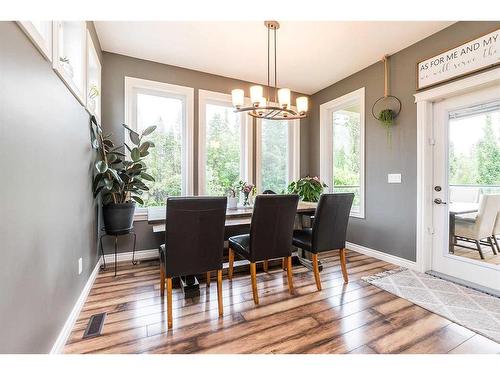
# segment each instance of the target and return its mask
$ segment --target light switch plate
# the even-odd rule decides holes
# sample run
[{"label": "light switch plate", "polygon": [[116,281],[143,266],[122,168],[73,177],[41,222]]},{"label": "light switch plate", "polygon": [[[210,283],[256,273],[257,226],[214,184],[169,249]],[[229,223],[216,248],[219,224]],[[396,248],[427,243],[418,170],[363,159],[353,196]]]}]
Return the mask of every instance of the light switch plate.
[{"label": "light switch plate", "polygon": [[401,183],[401,174],[388,174],[388,183]]},{"label": "light switch plate", "polygon": [[79,276],[82,272],[83,268],[83,261],[81,256],[78,260],[78,274]]}]

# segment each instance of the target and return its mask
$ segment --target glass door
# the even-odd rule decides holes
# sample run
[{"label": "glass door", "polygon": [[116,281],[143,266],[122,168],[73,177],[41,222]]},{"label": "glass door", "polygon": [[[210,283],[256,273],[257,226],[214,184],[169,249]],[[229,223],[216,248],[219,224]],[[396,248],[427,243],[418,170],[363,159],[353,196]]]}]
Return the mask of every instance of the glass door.
[{"label": "glass door", "polygon": [[433,226],[434,230],[432,258],[432,270],[489,288],[500,290],[500,219],[499,215],[500,207],[500,88],[498,86],[444,100],[434,105],[433,135],[434,139],[433,170]]}]

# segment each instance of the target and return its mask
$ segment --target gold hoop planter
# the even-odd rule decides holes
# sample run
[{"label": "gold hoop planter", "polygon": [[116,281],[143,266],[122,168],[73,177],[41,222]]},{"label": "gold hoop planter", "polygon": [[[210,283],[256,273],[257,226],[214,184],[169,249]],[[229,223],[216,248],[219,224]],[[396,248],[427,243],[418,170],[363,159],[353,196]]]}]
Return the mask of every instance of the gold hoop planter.
[{"label": "gold hoop planter", "polygon": [[401,112],[402,105],[400,100],[396,97],[389,94],[388,77],[389,79],[388,68],[388,62],[389,56],[385,55],[382,60],[384,63],[384,96],[383,96],[376,100],[371,109],[373,117],[377,120],[381,122],[382,125],[386,127],[387,133],[387,141],[389,145],[392,145],[392,128],[394,125],[394,121]]}]

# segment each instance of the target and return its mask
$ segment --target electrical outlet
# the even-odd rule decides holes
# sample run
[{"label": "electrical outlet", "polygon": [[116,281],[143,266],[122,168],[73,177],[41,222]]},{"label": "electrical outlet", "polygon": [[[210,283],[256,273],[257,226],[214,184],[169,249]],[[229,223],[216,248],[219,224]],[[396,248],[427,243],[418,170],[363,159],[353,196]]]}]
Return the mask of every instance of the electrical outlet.
[{"label": "electrical outlet", "polygon": [[401,174],[388,174],[388,183],[401,183]]},{"label": "electrical outlet", "polygon": [[79,276],[82,272],[83,268],[83,260],[81,256],[78,260],[78,274]]}]

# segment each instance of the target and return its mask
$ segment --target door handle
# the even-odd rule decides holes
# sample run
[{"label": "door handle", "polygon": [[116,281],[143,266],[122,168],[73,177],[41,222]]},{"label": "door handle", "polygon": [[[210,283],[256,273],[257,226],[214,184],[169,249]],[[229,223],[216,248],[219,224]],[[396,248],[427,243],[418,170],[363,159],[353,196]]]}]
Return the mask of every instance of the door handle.
[{"label": "door handle", "polygon": [[443,200],[439,198],[435,198],[434,201],[435,204],[447,204],[447,202],[441,201]]}]

